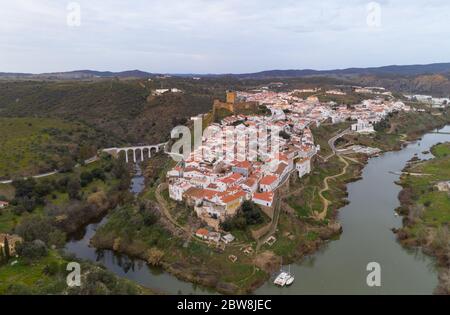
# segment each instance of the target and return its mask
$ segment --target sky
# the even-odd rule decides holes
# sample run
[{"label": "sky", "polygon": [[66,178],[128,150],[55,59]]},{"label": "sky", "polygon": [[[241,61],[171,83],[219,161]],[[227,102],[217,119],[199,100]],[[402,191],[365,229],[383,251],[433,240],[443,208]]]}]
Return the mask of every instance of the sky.
[{"label": "sky", "polygon": [[424,64],[438,62],[450,62],[450,0],[384,0],[374,1],[352,0],[185,0],[81,0],[75,1],[53,0],[0,0],[0,72],[14,72],[37,73],[67,71],[85,69],[116,71],[136,69],[157,73],[246,73],[274,69],[315,69],[319,70],[377,66],[396,64]]}]

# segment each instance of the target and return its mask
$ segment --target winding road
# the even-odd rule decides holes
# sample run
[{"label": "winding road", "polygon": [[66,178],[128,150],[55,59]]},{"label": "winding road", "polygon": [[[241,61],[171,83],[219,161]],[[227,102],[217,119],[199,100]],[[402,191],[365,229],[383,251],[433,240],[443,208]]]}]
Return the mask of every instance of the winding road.
[{"label": "winding road", "polygon": [[339,157],[340,161],[344,163],[344,167],[342,171],[338,174],[332,176],[328,176],[323,180],[324,186],[319,192],[319,196],[323,204],[323,208],[321,212],[314,211],[313,216],[318,220],[325,220],[328,210],[328,208],[331,202],[324,197],[323,193],[329,190],[329,186],[328,182],[330,179],[334,179],[344,175],[346,172],[349,165],[348,161],[341,155],[337,151],[335,144],[336,140],[342,137],[347,134],[351,133],[351,129],[346,129],[335,136],[329,139],[328,144],[333,151],[328,157],[324,158],[324,161],[328,161],[331,158],[336,155]]}]

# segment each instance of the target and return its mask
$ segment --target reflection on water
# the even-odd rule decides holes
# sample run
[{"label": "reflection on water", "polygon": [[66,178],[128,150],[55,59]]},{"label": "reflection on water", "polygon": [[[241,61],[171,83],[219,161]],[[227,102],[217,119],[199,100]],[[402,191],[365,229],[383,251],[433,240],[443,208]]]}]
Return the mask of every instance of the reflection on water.
[{"label": "reflection on water", "polygon": [[[399,245],[390,229],[402,227],[402,218],[394,216],[394,211],[399,205],[398,197],[401,187],[394,184],[400,177],[389,172],[400,172],[408,161],[415,155],[422,159],[433,158],[430,153],[421,153],[428,150],[436,143],[450,141],[450,135],[429,133],[419,141],[410,144],[400,151],[386,153],[379,157],[371,159],[363,171],[362,180],[348,185],[349,199],[350,203],[339,211],[339,219],[343,226],[343,233],[339,240],[330,242],[325,249],[306,259],[300,264],[291,267],[291,271],[295,274],[296,280],[290,288],[278,288],[269,283],[257,290],[257,294],[431,294],[437,285],[437,276],[433,259],[423,254],[419,249],[405,249]],[[381,266],[381,276],[382,286],[377,288],[371,288],[366,285],[367,272],[366,267],[369,262],[378,262]],[[441,131],[450,132],[450,125]]]},{"label": "reflection on water", "polygon": [[[438,142],[450,141],[450,135],[429,133],[420,141],[410,144],[400,151],[387,153],[379,157],[371,159],[363,171],[363,179],[348,186],[350,204],[340,210],[339,219],[343,226],[344,231],[339,240],[333,241],[313,255],[308,257],[300,264],[290,266],[296,277],[294,284],[288,288],[277,288],[269,281],[255,293],[259,294],[430,294],[437,285],[437,276],[432,259],[426,256],[419,250],[404,249],[397,242],[391,229],[401,227],[401,217],[394,217],[394,210],[399,206],[398,193],[402,188],[394,184],[400,177],[391,173],[401,171],[408,160],[416,154],[420,158],[432,158],[431,154],[422,154]],[[102,263],[109,270],[120,276],[134,281],[144,286],[173,294],[210,294],[211,292],[189,283],[181,281],[160,269],[150,267],[142,260],[133,260],[125,256],[116,254],[109,250],[99,251],[89,246],[89,241],[98,227],[107,222],[107,217],[98,222],[88,225],[83,236],[66,244],[66,250],[80,258]],[[370,288],[366,286],[367,264],[373,261],[381,263],[382,286],[378,288]],[[138,165],[136,175],[133,179],[131,190],[136,195],[140,193],[144,187],[144,179]],[[450,125],[442,130],[450,133]]]},{"label": "reflection on water", "polygon": [[[169,274],[165,272],[160,268],[150,267],[143,261],[138,259],[132,259],[125,255],[121,255],[109,250],[98,250],[89,246],[90,239],[94,236],[97,229],[108,221],[107,216],[99,221],[91,224],[74,236],[71,241],[67,243],[65,248],[66,252],[74,254],[78,258],[100,263],[110,271],[121,277],[126,278],[146,287],[158,290],[165,293],[176,294],[189,294],[193,293],[202,294],[209,294],[214,293],[209,290],[201,288],[191,283],[181,281]],[[145,188],[145,181],[140,166],[136,163],[135,175],[132,180],[130,191],[137,195]]]}]

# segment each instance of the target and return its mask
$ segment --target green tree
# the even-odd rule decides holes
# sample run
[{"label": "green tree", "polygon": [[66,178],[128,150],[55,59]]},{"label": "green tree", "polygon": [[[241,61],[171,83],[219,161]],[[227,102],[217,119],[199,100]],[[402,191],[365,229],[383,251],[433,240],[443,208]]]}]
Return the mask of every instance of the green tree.
[{"label": "green tree", "polygon": [[69,180],[67,187],[67,189],[70,199],[80,199],[80,193],[81,187],[79,179],[73,178]]},{"label": "green tree", "polygon": [[9,261],[10,257],[11,257],[10,254],[9,242],[7,237],[5,235],[4,242],[4,254],[5,252],[4,256],[6,261]]},{"label": "green tree", "polygon": [[0,248],[0,265],[4,263],[5,261],[3,246],[3,244]]}]

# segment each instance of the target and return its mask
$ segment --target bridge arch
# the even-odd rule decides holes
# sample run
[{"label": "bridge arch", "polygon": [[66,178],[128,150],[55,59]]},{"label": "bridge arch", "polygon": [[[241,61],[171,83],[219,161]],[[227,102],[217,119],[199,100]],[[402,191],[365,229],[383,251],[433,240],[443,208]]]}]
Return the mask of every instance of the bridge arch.
[{"label": "bridge arch", "polygon": [[[134,146],[130,147],[116,148],[112,148],[104,149],[103,151],[112,155],[118,158],[122,158],[124,155],[126,163],[129,163],[131,159],[135,164],[138,160],[143,161],[146,157],[151,158],[155,154],[159,152],[167,143],[161,143],[163,144],[154,145]],[[130,150],[132,153],[130,157]]]}]

